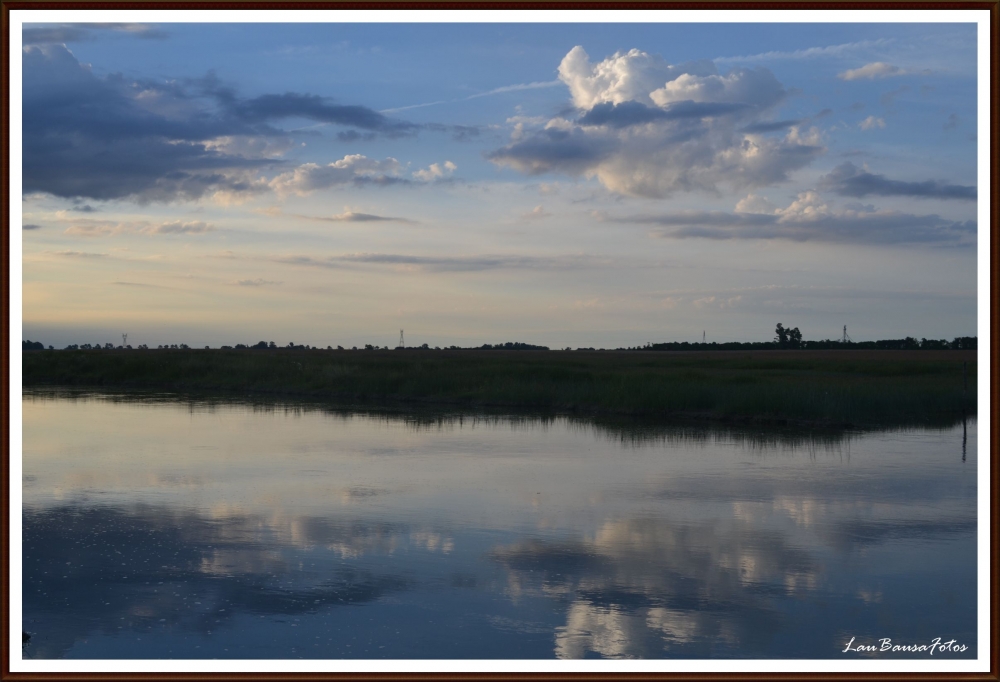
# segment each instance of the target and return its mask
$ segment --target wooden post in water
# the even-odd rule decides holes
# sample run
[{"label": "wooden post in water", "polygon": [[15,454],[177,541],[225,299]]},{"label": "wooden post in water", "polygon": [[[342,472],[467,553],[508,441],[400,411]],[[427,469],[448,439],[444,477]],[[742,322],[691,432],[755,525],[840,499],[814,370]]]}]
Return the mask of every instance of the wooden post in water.
[{"label": "wooden post in water", "polygon": [[963,362],[963,398],[962,405],[963,427],[962,456],[962,461],[966,462],[967,427],[966,425],[967,419],[966,415],[967,411],[966,407],[967,401],[967,362]]}]

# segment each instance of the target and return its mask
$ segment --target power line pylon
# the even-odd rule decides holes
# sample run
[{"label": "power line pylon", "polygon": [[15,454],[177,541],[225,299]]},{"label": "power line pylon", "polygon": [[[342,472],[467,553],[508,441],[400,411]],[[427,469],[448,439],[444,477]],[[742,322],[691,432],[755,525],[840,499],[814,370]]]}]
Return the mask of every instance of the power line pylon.
[{"label": "power line pylon", "polygon": [[400,329],[400,334],[398,346],[401,347],[405,347],[404,338],[404,334],[403,329]]}]

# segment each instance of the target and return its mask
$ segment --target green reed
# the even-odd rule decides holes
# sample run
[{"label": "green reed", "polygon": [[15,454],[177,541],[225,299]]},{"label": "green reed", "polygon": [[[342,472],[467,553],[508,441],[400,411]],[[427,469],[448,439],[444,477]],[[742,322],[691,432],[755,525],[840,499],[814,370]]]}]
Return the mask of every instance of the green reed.
[{"label": "green reed", "polygon": [[160,350],[34,351],[23,353],[23,384],[212,391],[300,396],[364,403],[395,401],[475,407],[491,406],[572,413],[647,415],[652,417],[825,424],[841,426],[944,425],[976,413],[975,351],[788,351],[689,353],[645,352],[346,350]]}]

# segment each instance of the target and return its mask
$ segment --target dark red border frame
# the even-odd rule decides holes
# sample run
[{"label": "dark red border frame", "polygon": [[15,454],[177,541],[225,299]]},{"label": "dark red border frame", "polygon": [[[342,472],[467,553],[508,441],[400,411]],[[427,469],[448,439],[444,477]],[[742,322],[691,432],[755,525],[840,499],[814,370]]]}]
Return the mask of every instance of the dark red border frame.
[{"label": "dark red border frame", "polygon": [[9,565],[10,415],[10,207],[10,65],[0,58],[0,117],[2,181],[0,188],[0,347],[0,433],[2,452],[0,475],[0,547],[2,551],[0,641],[0,680],[46,682],[50,680],[257,680],[272,679],[292,681],[319,680],[455,680],[460,679],[517,681],[602,680],[743,680],[750,682],[770,680],[879,680],[932,682],[937,680],[1000,681],[998,621],[998,574],[1000,513],[996,512],[1000,487],[1000,444],[997,437],[1000,426],[1000,391],[997,380],[998,349],[1000,345],[1000,322],[995,314],[1000,296],[1000,228],[998,224],[998,107],[1000,0],[885,0],[877,2],[822,0],[775,1],[721,1],[551,0],[537,1],[401,0],[372,2],[315,0],[169,1],[153,0],[105,1],[85,0],[0,0],[0,54],[7,56],[10,44],[10,10],[37,9],[165,9],[169,10],[270,9],[342,9],[365,10],[420,9],[544,10],[601,9],[626,10],[642,9],[783,10],[819,9],[864,10],[910,10],[933,9],[990,11],[990,60],[993,78],[990,84],[990,163],[993,170],[989,192],[991,199],[990,297],[991,427],[989,436],[991,468],[990,497],[992,525],[990,540],[990,577],[993,587],[990,604],[989,672],[977,673],[463,673],[10,673]]}]

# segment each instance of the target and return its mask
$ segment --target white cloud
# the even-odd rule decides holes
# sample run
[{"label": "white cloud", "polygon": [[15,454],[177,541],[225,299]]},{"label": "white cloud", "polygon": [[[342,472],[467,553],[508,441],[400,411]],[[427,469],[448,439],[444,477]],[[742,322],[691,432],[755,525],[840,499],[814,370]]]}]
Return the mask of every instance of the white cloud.
[{"label": "white cloud", "polygon": [[831,209],[815,191],[807,191],[798,194],[795,200],[787,207],[783,209],[779,208],[773,212],[779,216],[778,222],[782,223],[791,222],[814,222],[831,215]]},{"label": "white cloud", "polygon": [[878,118],[872,115],[861,121],[858,125],[860,129],[866,131],[875,129],[876,128],[883,129],[887,126],[883,118]]},{"label": "white cloud", "polygon": [[413,176],[419,180],[424,182],[428,182],[449,176],[457,169],[457,165],[447,159],[443,164],[433,163],[426,169],[421,169],[414,172]]},{"label": "white cloud", "polygon": [[149,234],[198,234],[208,232],[214,230],[213,226],[201,221],[186,222],[178,221],[168,222],[153,226],[143,231]]},{"label": "white cloud", "polygon": [[760,187],[783,181],[791,171],[806,165],[824,151],[819,130],[792,125],[788,131],[768,130],[755,133],[743,128],[760,119],[771,121],[769,114],[787,93],[768,69],[736,69],[721,75],[711,61],[671,65],[662,58],[636,49],[619,53],[593,64],[582,47],[574,47],[564,58],[559,67],[559,77],[569,88],[575,105],[584,113],[575,120],[559,117],[550,119],[542,130],[528,131],[519,119],[509,145],[488,155],[494,162],[530,174],[556,172],[595,178],[609,190],[625,195],[663,197],[680,191],[718,191],[720,185],[738,189]]},{"label": "white cloud", "polygon": [[765,197],[750,193],[736,204],[734,211],[737,213],[765,214],[770,214],[775,212],[776,206]]},{"label": "white cloud", "polygon": [[240,135],[227,135],[208,140],[203,143],[207,149],[223,153],[228,155],[241,156],[245,158],[280,158],[293,147],[297,145],[292,137],[271,137]]},{"label": "white cloud", "polygon": [[883,62],[872,62],[856,69],[848,70],[838,74],[838,78],[847,81],[863,79],[872,79],[906,75],[908,72],[896,66]]},{"label": "white cloud", "polygon": [[553,87],[559,85],[559,81],[554,81],[534,82],[522,84],[516,84],[507,86],[503,86],[484,92],[475,94],[464,98],[466,101],[483,97],[504,93]]},{"label": "white cloud", "polygon": [[90,237],[105,236],[111,236],[121,234],[141,234],[152,235],[175,234],[202,234],[215,230],[214,225],[200,221],[175,221],[160,223],[151,223],[147,221],[122,221],[80,219],[61,221],[70,223],[64,234]]},{"label": "white cloud", "polygon": [[704,102],[736,102],[764,107],[774,105],[784,97],[784,89],[767,69],[750,70],[739,68],[721,76],[712,62],[707,60],[671,65],[660,56],[633,49],[626,53],[619,52],[597,64],[592,64],[585,50],[577,45],[564,58],[559,67],[559,77],[570,89],[574,104],[581,109],[587,109],[604,102],[614,103],[633,102],[664,107],[672,103],[685,101]]},{"label": "white cloud", "polygon": [[530,211],[526,212],[521,215],[521,220],[537,220],[549,217],[552,215],[550,212],[546,211],[542,205],[538,205]]},{"label": "white cloud", "polygon": [[872,41],[868,40],[821,47],[814,47],[792,51],[773,51],[751,55],[717,58],[713,61],[721,63],[728,62],[753,61],[831,57],[837,57],[849,52],[875,47],[880,47],[893,41],[889,39],[879,39]]},{"label": "white cloud", "polygon": [[358,154],[346,156],[339,160],[323,166],[313,163],[302,164],[293,170],[279,175],[270,181],[269,186],[282,198],[292,195],[304,196],[318,190],[351,183],[364,183],[385,184],[402,181],[398,177],[402,167],[397,159],[390,157],[380,161]]},{"label": "white cloud", "polygon": [[558,68],[559,77],[570,89],[574,104],[580,109],[588,109],[601,102],[621,103],[627,101],[637,101],[651,106],[650,93],[662,87],[668,82],[685,73],[706,76],[714,74],[715,66],[707,61],[677,66],[670,65],[661,57],[633,49],[626,53],[619,52],[597,64],[591,64],[588,55],[582,46],[575,46],[563,59]]},{"label": "white cloud", "polygon": [[649,97],[655,104],[664,107],[672,103],[685,101],[704,102],[719,102],[747,104],[762,108],[772,107],[783,99],[785,92],[781,85],[767,69],[750,70],[744,69],[735,69],[726,75],[712,74],[701,76],[690,73],[682,74],[650,93]]}]

